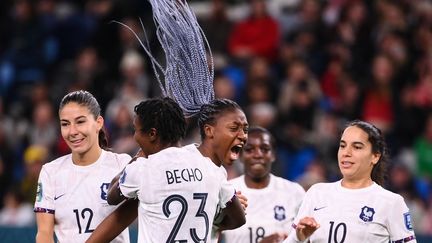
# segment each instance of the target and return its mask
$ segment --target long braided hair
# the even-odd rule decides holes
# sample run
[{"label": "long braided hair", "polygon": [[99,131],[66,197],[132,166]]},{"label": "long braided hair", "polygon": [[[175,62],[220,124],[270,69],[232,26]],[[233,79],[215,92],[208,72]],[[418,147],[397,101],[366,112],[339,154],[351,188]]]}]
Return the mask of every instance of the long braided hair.
[{"label": "long braided hair", "polygon": [[[213,80],[214,76],[214,67],[212,54],[207,40],[197,21],[196,16],[188,5],[186,1],[178,0],[148,0],[152,7],[153,11],[153,18],[157,28],[157,37],[164,51],[166,67],[164,69],[151,54],[147,38],[141,40],[137,34],[129,27],[123,23],[114,21],[129,29],[136,37],[147,54],[150,58],[155,75],[159,83],[163,96],[168,96],[175,100],[182,109],[186,117],[190,117],[196,114],[200,111],[202,105],[210,103],[214,98]],[[141,24],[144,29],[142,21]],[[208,58],[207,51],[209,52]]]}]

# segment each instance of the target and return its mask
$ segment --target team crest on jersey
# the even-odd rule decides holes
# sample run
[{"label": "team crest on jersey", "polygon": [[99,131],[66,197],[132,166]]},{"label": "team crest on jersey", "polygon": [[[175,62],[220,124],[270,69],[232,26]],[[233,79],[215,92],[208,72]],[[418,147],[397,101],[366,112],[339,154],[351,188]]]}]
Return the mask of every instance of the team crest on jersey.
[{"label": "team crest on jersey", "polygon": [[286,219],[285,210],[286,209],[282,206],[275,206],[274,209],[274,216],[276,220],[282,221]]},{"label": "team crest on jersey", "polygon": [[403,214],[404,218],[405,225],[408,230],[413,230],[411,218],[411,216],[409,212],[407,213],[405,213]]},{"label": "team crest on jersey", "polygon": [[361,208],[361,212],[359,216],[361,220],[363,220],[365,222],[371,222],[373,221],[373,217],[375,213],[375,211],[374,209],[367,206],[365,206]]},{"label": "team crest on jersey", "polygon": [[110,183],[102,183],[101,187],[100,185],[101,193],[101,199],[105,200],[106,202],[107,198],[107,194]]},{"label": "team crest on jersey", "polygon": [[38,183],[37,188],[36,196],[36,200],[37,202],[41,202],[42,200],[43,192],[43,188],[42,183]]}]

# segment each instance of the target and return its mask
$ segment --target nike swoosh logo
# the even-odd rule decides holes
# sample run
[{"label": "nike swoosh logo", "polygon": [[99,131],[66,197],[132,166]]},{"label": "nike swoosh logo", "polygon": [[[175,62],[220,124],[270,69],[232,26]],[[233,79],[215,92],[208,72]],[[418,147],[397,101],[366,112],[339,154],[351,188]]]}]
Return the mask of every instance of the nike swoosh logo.
[{"label": "nike swoosh logo", "polygon": [[54,200],[56,200],[65,195],[66,194],[62,194],[60,196],[56,196],[55,195]]},{"label": "nike swoosh logo", "polygon": [[315,211],[317,211],[327,207],[328,206],[324,206],[322,207],[318,207],[320,208],[315,207],[314,210]]}]

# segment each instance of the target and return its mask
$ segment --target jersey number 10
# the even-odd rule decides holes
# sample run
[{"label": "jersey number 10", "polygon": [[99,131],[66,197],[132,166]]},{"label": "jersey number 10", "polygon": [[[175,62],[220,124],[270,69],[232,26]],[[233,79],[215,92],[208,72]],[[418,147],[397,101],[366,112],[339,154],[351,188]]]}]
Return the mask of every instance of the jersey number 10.
[{"label": "jersey number 10", "polygon": [[[330,226],[328,239],[328,243],[344,243],[346,236],[347,231],[347,227],[345,223],[340,223],[335,226],[335,229],[334,226],[335,222],[334,221],[330,221]],[[338,241],[339,236],[337,235],[342,234],[341,239],[342,240]],[[333,230],[334,227],[334,232]]]}]

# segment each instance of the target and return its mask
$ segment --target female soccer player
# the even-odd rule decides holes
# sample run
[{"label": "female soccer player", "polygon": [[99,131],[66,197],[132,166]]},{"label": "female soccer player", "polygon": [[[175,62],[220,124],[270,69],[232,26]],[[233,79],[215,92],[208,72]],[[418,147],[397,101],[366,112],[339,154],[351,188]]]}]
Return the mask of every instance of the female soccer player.
[{"label": "female soccer player", "polygon": [[[236,159],[247,137],[247,122],[244,113],[236,103],[228,100],[214,100],[213,81],[213,65],[208,66],[202,32],[192,12],[186,2],[169,0],[170,1],[150,0],[153,11],[153,16],[158,26],[158,36],[165,54],[167,66],[165,70],[150,56],[163,96],[168,96],[177,101],[186,116],[197,115],[203,141],[199,147],[192,145],[181,148],[168,148],[148,158],[148,161],[141,159],[130,165],[121,178],[119,187],[113,185],[109,200],[115,204],[122,200],[120,192],[128,197],[136,197],[140,198],[139,229],[139,240],[146,242],[159,242],[189,239],[195,241],[207,241],[215,213],[217,204],[224,208],[225,216],[220,224],[224,228],[236,228],[245,222],[244,213],[232,188],[226,185],[226,172],[219,166],[224,162],[231,163]],[[164,83],[160,80],[158,71],[162,72],[165,77]],[[147,195],[155,195],[152,201]],[[152,187],[147,187],[150,180]],[[167,195],[168,191],[175,194]],[[144,44],[144,49],[149,53]],[[93,242],[98,242],[95,237]],[[153,193],[144,192],[149,190]]]},{"label": "female soccer player", "polygon": [[[108,187],[112,178],[124,168],[131,158],[128,154],[117,154],[106,150],[107,142],[103,127],[104,120],[100,114],[100,107],[93,95],[86,91],[75,91],[64,96],[60,104],[59,112],[61,135],[71,150],[71,154],[59,158],[43,166],[39,178],[35,209],[38,228],[36,238],[37,243],[54,242],[53,230],[59,242],[85,242],[96,227],[115,207],[107,205],[107,197]],[[129,242],[129,235],[126,229],[113,242]]]},{"label": "female soccer player", "polygon": [[246,211],[246,224],[239,228],[222,232],[223,239],[228,243],[255,242],[280,242],[286,238],[291,230],[291,226],[300,206],[302,200],[305,193],[303,188],[298,184],[273,175],[271,171],[272,164],[275,160],[275,140],[269,131],[261,127],[253,127],[249,129],[247,144],[244,147],[240,158],[244,165],[244,175],[228,181],[233,184],[236,189],[241,191],[248,199],[248,207]]},{"label": "female soccer player", "polygon": [[138,158],[136,162],[128,165],[119,180],[119,186],[114,185],[109,189],[108,202],[115,204],[120,202],[125,198],[138,198],[141,202],[138,210],[139,228],[138,242],[168,242],[181,241],[206,242],[209,238],[214,216],[218,207],[222,208],[225,216],[220,224],[222,229],[231,229],[241,226],[245,221],[244,213],[239,201],[235,196],[234,188],[226,182],[226,171],[221,167],[222,163],[232,163],[238,159],[240,151],[246,141],[248,125],[244,113],[235,102],[224,99],[216,99],[202,107],[198,119],[202,140],[200,145],[193,144],[181,148],[170,147],[148,157],[148,159]]},{"label": "female soccer player", "polygon": [[[155,98],[146,100],[141,102],[134,107],[135,115],[133,122],[134,130],[134,138],[140,148],[139,156],[146,157],[167,148],[180,145],[180,140],[184,137],[186,129],[186,122],[181,109],[172,99],[167,97],[163,98]],[[95,230],[86,242],[110,242],[138,217],[138,200],[128,200],[123,203],[103,221]],[[119,174],[112,182],[115,183],[119,178]],[[137,160],[136,156],[133,160]]]},{"label": "female soccer player", "polygon": [[[202,107],[201,112],[197,114],[202,138],[202,143],[199,145],[190,145],[183,147],[189,154],[187,159],[196,158],[204,164],[210,163],[219,166],[223,163],[230,164],[238,158],[238,154],[246,139],[247,125],[246,119],[244,113],[236,103],[232,101],[224,99],[217,99]],[[140,103],[140,109],[135,108],[136,116],[134,120],[135,133],[134,137],[142,149],[146,155],[150,155],[170,146],[160,146],[162,139],[157,138],[170,136],[174,138],[170,140],[170,143],[162,143],[175,145],[184,134],[185,124],[180,108],[173,109],[178,106],[175,102],[168,98],[162,98],[165,100],[171,100],[172,104],[168,107],[162,108],[167,105],[147,101]],[[129,199],[117,209],[99,225],[87,242],[107,242],[114,238],[117,234],[126,228],[138,216],[137,205],[137,201]],[[227,218],[221,222],[219,226],[223,229],[230,229],[241,225],[244,219],[244,215],[243,211],[236,202],[237,198],[233,198],[235,203],[231,203],[225,210]],[[206,212],[210,224],[213,220],[214,212],[210,213],[207,209]],[[221,181],[225,180],[226,172],[222,170],[223,175],[220,179]],[[148,170],[154,173],[162,168]],[[178,115],[172,115],[168,118],[166,113],[172,113]],[[149,141],[152,136],[154,143],[144,142]],[[124,199],[120,197],[117,201],[118,202]],[[143,163],[139,159],[136,163]],[[150,106],[153,104],[158,104],[158,106]],[[162,237],[163,233],[156,236]],[[219,169],[214,173],[220,173]],[[177,189],[171,189],[172,193]],[[159,241],[163,238],[155,238]],[[234,194],[230,194],[230,199]],[[156,112],[160,110],[164,112]],[[149,227],[145,225],[142,227]]]},{"label": "female soccer player", "polygon": [[402,197],[381,187],[383,183],[384,168],[387,162],[387,149],[381,131],[373,125],[363,121],[356,120],[350,123],[345,129],[342,135],[338,152],[338,163],[343,179],[333,183],[319,183],[311,187],[306,194],[293,225],[296,230],[295,234],[291,234],[285,242],[304,242],[308,240],[313,243],[318,242],[326,243],[369,242],[377,243],[400,242],[416,242],[409,211]]}]

